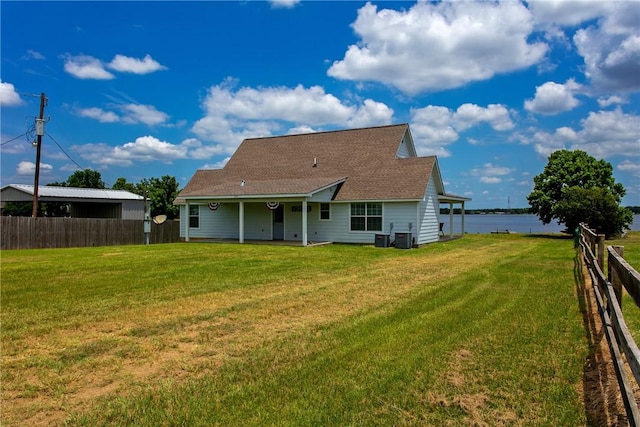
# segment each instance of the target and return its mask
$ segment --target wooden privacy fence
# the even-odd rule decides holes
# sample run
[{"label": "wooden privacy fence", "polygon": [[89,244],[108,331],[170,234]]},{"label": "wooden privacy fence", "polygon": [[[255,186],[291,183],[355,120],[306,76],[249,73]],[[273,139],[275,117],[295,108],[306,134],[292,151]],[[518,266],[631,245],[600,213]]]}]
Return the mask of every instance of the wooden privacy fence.
[{"label": "wooden privacy fence", "polygon": [[[634,396],[632,381],[640,385],[640,351],[626,325],[621,309],[622,288],[624,287],[639,307],[640,285],[640,274],[621,258],[623,251],[621,247],[610,246],[607,250],[608,254],[607,264],[608,275],[604,276],[604,235],[597,234],[581,223],[580,228],[580,247],[593,284],[595,297],[609,346],[629,423],[632,426],[640,426],[640,412]],[[623,353],[632,374],[631,378],[626,368]]]},{"label": "wooden privacy fence", "polygon": [[[7,217],[2,216],[0,220],[0,249],[9,249],[56,248],[73,247],[106,246],[136,244],[145,244],[144,224],[142,220],[99,219],[89,218],[51,218]],[[179,221],[166,221],[161,224],[151,223],[150,244],[179,242]]]}]

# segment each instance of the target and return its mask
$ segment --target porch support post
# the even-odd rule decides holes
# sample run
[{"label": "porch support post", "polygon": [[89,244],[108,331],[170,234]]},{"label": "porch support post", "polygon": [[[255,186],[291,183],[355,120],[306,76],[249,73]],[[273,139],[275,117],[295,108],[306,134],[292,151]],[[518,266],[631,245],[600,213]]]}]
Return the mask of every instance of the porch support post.
[{"label": "porch support post", "polygon": [[308,237],[307,222],[307,200],[305,197],[302,202],[302,247],[307,246]]},{"label": "porch support post", "polygon": [[454,234],[453,228],[454,224],[453,213],[454,208],[453,207],[453,202],[450,202],[449,205],[449,211],[450,211],[449,215],[449,219],[450,225],[449,223],[450,234],[450,238],[453,238]]},{"label": "porch support post", "polygon": [[186,203],[185,208],[186,209],[184,221],[185,233],[185,242],[189,242],[189,228],[190,222],[189,218],[190,210],[190,205],[187,199]]},{"label": "porch support post", "polygon": [[465,203],[463,200],[461,203],[461,230],[463,237],[465,234]]},{"label": "porch support post", "polygon": [[244,202],[240,200],[239,205],[239,243],[244,243]]}]

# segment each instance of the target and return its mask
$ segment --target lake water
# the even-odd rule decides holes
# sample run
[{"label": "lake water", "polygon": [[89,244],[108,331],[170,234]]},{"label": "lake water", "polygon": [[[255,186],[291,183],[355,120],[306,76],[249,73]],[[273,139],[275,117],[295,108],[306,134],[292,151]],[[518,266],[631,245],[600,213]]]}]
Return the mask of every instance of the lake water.
[{"label": "lake water", "polygon": [[[559,225],[554,221],[547,225],[542,224],[536,215],[522,214],[507,215],[501,214],[471,215],[466,213],[465,218],[465,232],[472,234],[488,234],[492,232],[508,230],[512,232],[533,234],[548,233],[559,233],[566,228],[564,224]],[[440,215],[440,221],[444,222],[444,230],[445,236],[449,234],[449,215]],[[633,215],[634,220],[631,226],[631,230],[640,231],[640,215]],[[460,215],[454,215],[454,233],[460,233]]]}]

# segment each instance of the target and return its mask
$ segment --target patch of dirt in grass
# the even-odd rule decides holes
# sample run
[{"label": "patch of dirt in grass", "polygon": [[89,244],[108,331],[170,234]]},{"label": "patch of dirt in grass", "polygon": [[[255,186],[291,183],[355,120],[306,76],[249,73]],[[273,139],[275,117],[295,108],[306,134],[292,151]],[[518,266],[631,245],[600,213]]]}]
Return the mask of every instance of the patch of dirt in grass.
[{"label": "patch of dirt in grass", "polygon": [[[452,253],[384,259],[365,266],[357,265],[337,276],[331,272],[300,281],[284,278],[279,282],[256,287],[217,292],[148,305],[141,309],[123,310],[106,319],[88,321],[72,329],[59,329],[33,340],[28,336],[9,344],[12,350],[2,356],[3,369],[8,366],[17,372],[10,383],[2,385],[3,408],[2,425],[60,425],[70,414],[91,409],[101,398],[152,389],[168,379],[177,383],[186,378],[193,378],[213,372],[227,362],[240,359],[254,349],[269,345],[276,340],[299,335],[317,334],[321,327],[373,309],[383,311],[429,286],[434,288],[445,279],[478,268],[494,259],[490,251],[459,250]],[[472,420],[486,408],[488,399],[481,394],[464,394],[446,401],[464,408]],[[39,378],[41,385],[27,397],[21,379]],[[62,358],[61,348],[70,354],[82,354],[75,359]],[[452,383],[464,384],[464,378],[451,378]],[[309,349],[300,346],[300,358]],[[470,355],[459,354],[461,364]],[[94,345],[99,343],[110,343],[109,347]],[[30,363],[32,358],[42,362],[36,364]]]},{"label": "patch of dirt in grass", "polygon": [[[425,396],[426,403],[431,406],[446,408],[455,408],[465,414],[463,421],[464,425],[481,427],[488,426],[508,426],[519,425],[517,416],[513,411],[501,410],[492,405],[490,393],[485,387],[478,384],[474,376],[469,377],[469,372],[473,372],[473,355],[468,349],[461,349],[452,355],[451,360],[445,373],[446,381],[454,390],[446,393],[430,391]],[[458,425],[460,421],[451,420],[450,425]]]},{"label": "patch of dirt in grass", "polygon": [[470,351],[463,349],[456,353],[454,357],[450,367],[447,373],[447,381],[452,385],[456,387],[462,387],[467,379],[462,371],[464,362],[464,361],[472,356]]}]

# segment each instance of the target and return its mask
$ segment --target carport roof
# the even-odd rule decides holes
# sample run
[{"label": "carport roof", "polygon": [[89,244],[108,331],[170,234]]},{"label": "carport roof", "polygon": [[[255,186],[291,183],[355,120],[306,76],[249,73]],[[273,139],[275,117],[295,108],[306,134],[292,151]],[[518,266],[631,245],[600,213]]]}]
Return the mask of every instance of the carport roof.
[{"label": "carport roof", "polygon": [[[145,200],[142,196],[123,190],[100,189],[86,188],[45,186],[38,186],[38,198],[45,198],[54,199],[58,201],[72,199],[133,200]],[[25,195],[33,196],[34,190],[34,185],[14,184],[5,185],[2,189],[2,202],[13,201],[24,201],[24,198],[11,197],[9,188]]]}]

